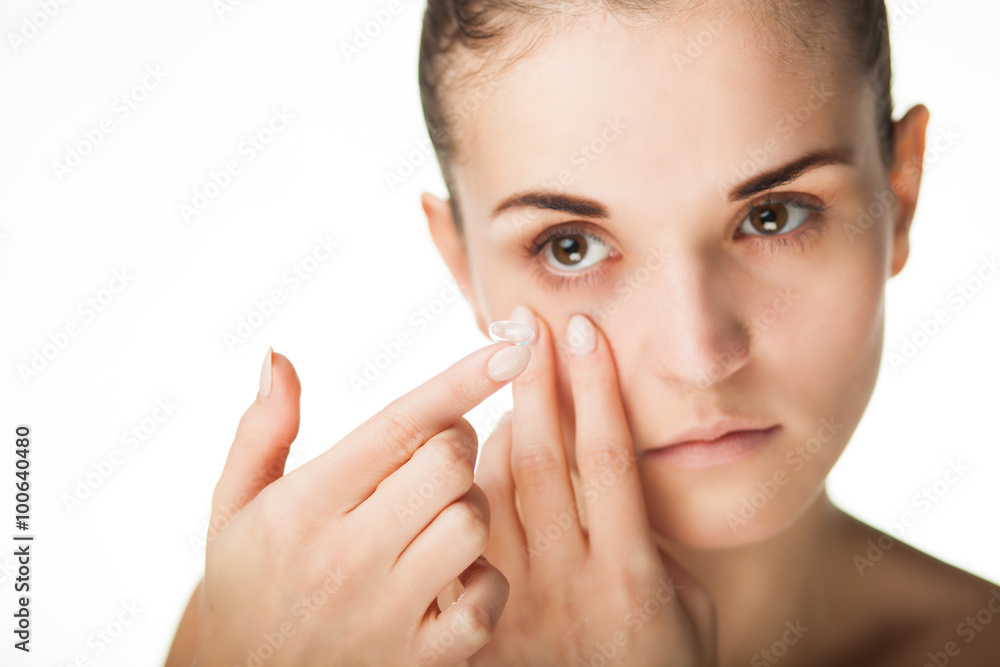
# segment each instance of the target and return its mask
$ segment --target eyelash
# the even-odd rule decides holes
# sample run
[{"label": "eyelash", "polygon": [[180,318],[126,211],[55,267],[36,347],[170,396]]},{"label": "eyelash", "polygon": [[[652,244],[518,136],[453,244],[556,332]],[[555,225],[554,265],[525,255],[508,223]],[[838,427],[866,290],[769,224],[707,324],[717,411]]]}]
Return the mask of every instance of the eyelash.
[{"label": "eyelash", "polygon": [[[792,247],[799,252],[804,251],[809,241],[822,232],[828,205],[817,199],[805,199],[796,195],[776,195],[768,193],[763,199],[749,204],[739,213],[738,226],[742,224],[751,211],[760,207],[777,204],[791,204],[813,212],[811,216],[792,232],[773,236],[742,234],[754,238],[753,246],[754,252],[782,252]],[[600,243],[608,244],[604,237],[577,223],[568,223],[547,228],[540,235],[523,246],[523,254],[528,258],[535,258],[542,252],[549,241],[558,236],[577,234]],[[603,277],[607,261],[602,261],[600,269],[579,271],[579,275],[568,276],[554,273],[537,262],[534,276],[545,281],[555,289],[589,287]]]},{"label": "eyelash", "polygon": [[[533,277],[546,281],[549,286],[558,289],[567,288],[590,287],[604,275],[607,262],[602,260],[598,269],[581,271],[576,275],[568,276],[561,274],[554,273],[544,267],[542,262],[536,262]],[[553,237],[576,234],[601,243],[607,244],[607,240],[600,235],[578,224],[568,223],[547,228],[535,239],[530,241],[523,247],[525,257],[532,258],[538,256]]]}]

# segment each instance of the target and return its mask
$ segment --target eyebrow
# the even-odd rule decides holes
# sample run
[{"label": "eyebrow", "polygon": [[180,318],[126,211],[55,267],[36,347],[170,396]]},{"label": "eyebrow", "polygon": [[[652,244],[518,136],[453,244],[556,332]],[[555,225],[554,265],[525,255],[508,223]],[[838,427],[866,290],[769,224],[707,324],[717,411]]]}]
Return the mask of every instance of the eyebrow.
[{"label": "eyebrow", "polygon": [[[854,165],[852,151],[846,147],[814,151],[784,164],[752,177],[733,187],[728,196],[729,203],[746,199],[772,188],[792,182],[808,171],[822,166],[834,164]],[[506,210],[523,207],[558,211],[581,217],[597,219],[606,219],[610,217],[609,209],[598,201],[585,197],[546,190],[536,190],[516,193],[501,201],[493,210],[490,219],[494,219]]]},{"label": "eyebrow", "polygon": [[749,198],[754,195],[772,188],[792,182],[806,172],[819,167],[832,164],[853,165],[853,154],[848,146],[814,151],[783,165],[757,175],[747,180],[733,188],[728,196],[728,201],[733,202]]}]

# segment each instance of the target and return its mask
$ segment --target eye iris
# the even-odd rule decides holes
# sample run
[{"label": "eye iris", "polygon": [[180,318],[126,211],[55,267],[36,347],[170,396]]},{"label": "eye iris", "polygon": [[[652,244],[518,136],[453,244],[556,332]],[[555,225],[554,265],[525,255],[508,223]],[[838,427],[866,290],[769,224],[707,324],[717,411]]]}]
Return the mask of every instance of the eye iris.
[{"label": "eye iris", "polygon": [[787,209],[783,204],[772,204],[757,208],[751,215],[751,222],[757,230],[765,232],[777,232],[784,228],[788,218]]},{"label": "eye iris", "polygon": [[574,234],[560,237],[556,239],[553,245],[553,254],[557,261],[566,265],[570,265],[575,264],[581,261],[587,250],[587,239],[581,235]]}]

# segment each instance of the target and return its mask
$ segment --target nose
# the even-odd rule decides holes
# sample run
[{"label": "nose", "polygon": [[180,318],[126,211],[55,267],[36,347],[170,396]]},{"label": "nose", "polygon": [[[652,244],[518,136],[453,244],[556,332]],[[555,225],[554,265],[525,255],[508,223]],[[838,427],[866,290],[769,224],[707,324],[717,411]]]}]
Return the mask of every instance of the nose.
[{"label": "nose", "polygon": [[644,343],[641,347],[651,370],[666,381],[686,390],[703,390],[723,381],[738,371],[749,358],[749,336],[739,314],[739,288],[725,275],[723,267],[704,254],[675,251],[652,279],[642,307],[646,308],[648,325],[643,327]]}]

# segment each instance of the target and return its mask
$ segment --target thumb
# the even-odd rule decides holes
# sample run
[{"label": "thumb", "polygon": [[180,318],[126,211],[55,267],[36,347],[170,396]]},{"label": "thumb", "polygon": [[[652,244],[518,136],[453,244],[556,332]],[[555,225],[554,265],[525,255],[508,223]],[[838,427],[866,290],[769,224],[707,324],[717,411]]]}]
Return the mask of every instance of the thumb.
[{"label": "thumb", "polygon": [[220,530],[236,513],[250,502],[265,487],[282,476],[289,449],[299,430],[301,385],[293,366],[286,356],[276,353],[269,347],[265,356],[260,377],[260,389],[256,398],[240,419],[233,442],[212,498],[212,513],[209,528],[210,535]]}]

